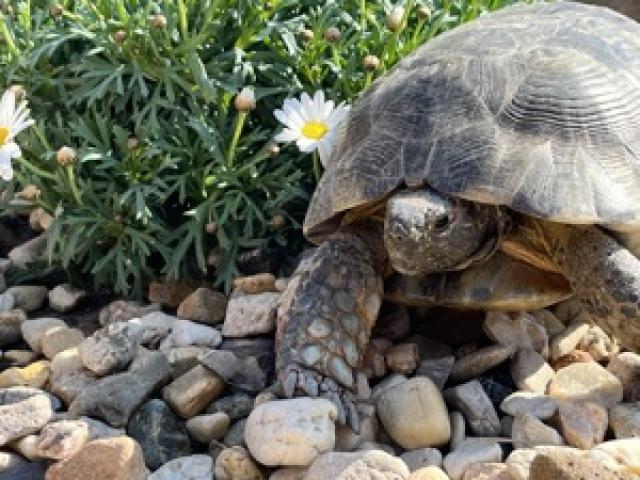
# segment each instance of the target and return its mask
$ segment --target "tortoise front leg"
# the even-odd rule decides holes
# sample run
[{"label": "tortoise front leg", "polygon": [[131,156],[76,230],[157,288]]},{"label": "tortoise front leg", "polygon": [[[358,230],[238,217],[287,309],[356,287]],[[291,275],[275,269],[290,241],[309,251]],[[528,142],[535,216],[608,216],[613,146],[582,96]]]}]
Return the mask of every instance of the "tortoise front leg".
[{"label": "tortoise front leg", "polygon": [[600,228],[592,226],[584,227],[560,225],[540,222],[552,255],[570,282],[578,297],[592,315],[594,322],[607,332],[613,335],[625,346],[636,351],[640,350],[640,261],[635,255]]},{"label": "tortoise front leg", "polygon": [[332,400],[338,407],[339,420],[344,424],[347,420],[357,430],[358,417],[355,407],[355,397],[352,393],[356,384],[356,374],[379,311],[383,290],[382,278],[376,263],[376,254],[362,237],[362,233],[358,228],[358,234],[345,231],[336,233],[329,238],[308,258],[301,262],[283,295],[278,310],[276,344],[276,365],[278,377],[287,397],[293,396],[296,390],[313,397],[320,396]]}]

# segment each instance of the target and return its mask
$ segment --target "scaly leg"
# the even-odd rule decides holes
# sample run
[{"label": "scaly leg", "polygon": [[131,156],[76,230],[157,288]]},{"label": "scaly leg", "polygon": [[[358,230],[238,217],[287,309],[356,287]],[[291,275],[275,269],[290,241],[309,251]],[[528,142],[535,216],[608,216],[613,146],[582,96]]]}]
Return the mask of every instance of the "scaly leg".
[{"label": "scaly leg", "polygon": [[338,408],[338,417],[342,424],[347,422],[357,431],[358,419],[353,392],[356,384],[356,374],[379,311],[383,290],[383,286],[378,246],[371,248],[371,244],[382,238],[381,234],[362,228],[344,230],[334,234],[322,243],[313,254],[299,265],[282,297],[278,310],[276,344],[276,366],[280,382],[287,397],[293,396],[296,389],[312,397],[324,397],[334,402]]}]

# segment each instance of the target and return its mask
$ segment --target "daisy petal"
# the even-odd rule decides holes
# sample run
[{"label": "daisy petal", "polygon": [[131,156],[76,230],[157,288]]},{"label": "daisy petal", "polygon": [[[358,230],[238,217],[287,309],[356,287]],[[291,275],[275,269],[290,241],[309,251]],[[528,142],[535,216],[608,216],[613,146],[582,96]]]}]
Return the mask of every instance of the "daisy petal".
[{"label": "daisy petal", "polygon": [[10,181],[13,177],[13,170],[11,162],[12,154],[11,156],[11,151],[4,146],[0,148],[0,178],[6,181]]},{"label": "daisy petal", "polygon": [[296,141],[301,136],[299,132],[288,128],[286,128],[280,133],[274,137],[275,141],[281,143],[287,143],[292,141]]},{"label": "daisy petal", "polygon": [[296,142],[297,145],[300,151],[305,153],[309,153],[313,151],[316,147],[318,142],[314,140],[306,138],[307,137],[300,137]]}]

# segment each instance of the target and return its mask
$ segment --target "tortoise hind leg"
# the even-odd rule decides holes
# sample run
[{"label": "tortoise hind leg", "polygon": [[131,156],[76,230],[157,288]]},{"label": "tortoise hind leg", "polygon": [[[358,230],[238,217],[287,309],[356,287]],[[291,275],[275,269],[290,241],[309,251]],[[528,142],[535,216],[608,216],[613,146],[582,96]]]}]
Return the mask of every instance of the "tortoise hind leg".
[{"label": "tortoise hind leg", "polygon": [[276,344],[276,365],[278,377],[287,397],[292,397],[296,389],[307,395],[324,397],[333,401],[338,406],[338,417],[342,424],[347,420],[357,430],[358,416],[355,407],[355,397],[352,392],[356,384],[356,370],[359,366],[379,310],[382,294],[382,277],[376,266],[375,255],[359,233],[338,232],[323,242],[310,257],[301,262],[283,295],[278,310]]},{"label": "tortoise hind leg", "polygon": [[571,283],[578,297],[592,315],[595,323],[618,339],[625,346],[636,351],[640,348],[640,260],[630,251],[598,227],[563,226],[555,224],[543,224],[543,231],[550,247],[550,252]]}]

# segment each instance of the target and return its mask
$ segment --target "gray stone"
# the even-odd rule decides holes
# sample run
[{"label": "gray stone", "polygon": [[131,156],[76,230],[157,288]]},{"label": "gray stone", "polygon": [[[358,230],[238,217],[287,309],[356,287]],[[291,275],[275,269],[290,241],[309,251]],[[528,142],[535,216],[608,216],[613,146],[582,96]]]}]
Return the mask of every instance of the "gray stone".
[{"label": "gray stone", "polygon": [[423,448],[420,449],[408,451],[400,455],[400,459],[405,463],[411,472],[427,466],[435,466],[439,467],[442,466],[443,457],[440,451],[435,448]]},{"label": "gray stone", "polygon": [[453,366],[451,373],[451,380],[459,382],[475,378],[490,369],[505,362],[515,351],[514,346],[504,346],[496,345],[482,348],[475,351],[458,359]]},{"label": "gray stone", "polygon": [[222,341],[222,334],[217,330],[207,325],[200,324],[185,320],[177,320],[172,324],[170,333],[161,343],[159,349],[164,352],[176,347],[195,346],[200,346],[212,348],[218,347]]},{"label": "gray stone", "polygon": [[445,456],[443,463],[444,469],[452,480],[461,480],[466,470],[472,465],[476,463],[500,462],[502,458],[502,450],[495,440],[482,438],[467,438],[454,450]]},{"label": "gray stone", "polygon": [[260,367],[257,360],[253,357],[249,356],[241,358],[237,357],[233,352],[218,350],[211,350],[200,358],[200,362],[207,368],[213,371],[223,379],[226,383],[246,391],[256,393],[266,388],[267,382],[267,375]]},{"label": "gray stone", "polygon": [[184,423],[176,417],[166,403],[158,399],[153,399],[141,406],[131,418],[127,426],[127,434],[138,441],[142,449],[146,465],[153,470],[170,461],[191,454],[191,447],[189,439]]},{"label": "gray stone", "polygon": [[608,424],[608,416],[606,408],[598,403],[586,400],[580,400],[576,401],[564,401],[560,403],[558,417],[558,421],[561,433],[568,444],[575,447],[587,450],[600,443],[604,440]]},{"label": "gray stone", "polygon": [[477,380],[473,380],[464,384],[445,390],[444,395],[446,400],[454,405],[459,410],[463,413],[472,431],[479,436],[498,436],[501,430],[501,425],[494,407],[482,386]]},{"label": "gray stone", "polygon": [[53,415],[52,404],[49,396],[42,392],[35,389],[14,387],[0,390],[0,446],[4,445],[11,441],[38,431],[49,422]]},{"label": "gray stone", "polygon": [[531,314],[524,312],[520,313],[514,319],[509,313],[498,311],[488,311],[483,326],[485,333],[499,344],[506,347],[526,348],[534,350],[544,357],[548,357],[548,335],[544,327]]},{"label": "gray stone", "polygon": [[213,440],[217,440],[225,436],[230,425],[231,421],[228,415],[221,412],[205,415],[199,415],[187,420],[186,425],[187,430],[192,438],[201,443],[208,444]]},{"label": "gray stone", "polygon": [[375,406],[367,403],[357,403],[356,408],[358,413],[360,429],[357,433],[350,426],[337,424],[336,427],[336,438],[335,451],[352,451],[357,449],[362,443],[375,441],[380,430],[379,422],[376,413]]},{"label": "gray stone", "polygon": [[12,268],[12,262],[10,259],[6,258],[0,258],[0,273],[5,274]]},{"label": "gray stone", "polygon": [[72,310],[82,298],[86,296],[86,291],[76,289],[67,284],[62,284],[55,287],[55,288],[48,292],[49,305],[54,310],[61,313],[65,313]]},{"label": "gray stone", "polygon": [[555,372],[542,356],[533,349],[528,349],[522,348],[517,351],[512,360],[511,365],[511,373],[514,381],[520,390],[530,391],[544,394],[550,381],[554,378]]},{"label": "gray stone", "polygon": [[214,474],[213,469],[214,467],[212,458],[208,455],[199,454],[187,456],[169,461],[149,476],[147,480],[212,480]]},{"label": "gray stone", "polygon": [[28,319],[24,311],[19,309],[15,309],[8,312],[0,312],[0,348],[8,346],[18,341],[22,338],[21,331],[21,325]]},{"label": "gray stone", "polygon": [[15,300],[13,295],[9,293],[0,293],[0,313],[9,312],[14,308],[15,304]]},{"label": "gray stone", "polygon": [[259,334],[270,333],[275,329],[275,324],[277,303],[281,294],[272,292],[265,292],[257,294],[246,294],[237,289],[231,296],[227,308],[226,317],[223,326],[222,332],[225,337],[242,337]]},{"label": "gray stone", "polygon": [[66,323],[62,320],[58,318],[51,318],[47,317],[24,321],[20,325],[22,336],[32,350],[37,353],[42,353],[42,346],[41,342],[44,335],[51,329],[58,327],[67,327]]},{"label": "gray stone", "polygon": [[637,437],[640,437],[640,402],[632,402],[630,403],[624,403],[614,406],[609,413],[609,423],[617,439]]},{"label": "gray stone", "polygon": [[626,402],[640,401],[640,355],[632,352],[624,352],[613,356],[606,369],[618,378],[622,384],[623,388],[623,397]]},{"label": "gray stone", "polygon": [[422,359],[416,370],[416,375],[425,376],[429,377],[441,391],[443,389],[445,384],[451,373],[451,371],[455,363],[455,357],[451,355],[440,357]]},{"label": "gray stone", "polygon": [[457,411],[454,411],[449,414],[450,423],[451,427],[451,433],[450,446],[451,450],[455,449],[463,442],[466,437],[466,425],[464,417],[462,413]]},{"label": "gray stone", "polygon": [[150,313],[161,311],[161,305],[157,303],[145,305],[139,302],[123,300],[116,300],[103,308],[99,314],[99,321],[100,325],[105,326],[112,323],[125,322],[135,318],[140,318]]},{"label": "gray stone", "polygon": [[349,453],[330,452],[322,454],[312,463],[306,475],[304,480],[325,480],[329,479],[336,480],[372,479],[381,480],[406,480],[410,472],[402,460],[379,450],[369,450]]},{"label": "gray stone", "polygon": [[92,336],[85,339],[79,346],[79,351],[83,364],[96,375],[102,376],[125,368],[135,356],[141,341],[143,332],[141,327],[131,322],[120,322],[122,323],[111,324],[95,332]]},{"label": "gray stone", "polygon": [[42,337],[40,342],[43,354],[49,359],[51,360],[59,353],[79,345],[85,338],[83,334],[79,329],[64,327],[55,327],[48,330]]},{"label": "gray stone", "polygon": [[46,298],[47,298],[48,292],[47,288],[43,286],[33,286],[24,285],[20,286],[14,286],[7,289],[5,293],[12,295],[14,298],[16,308],[21,308],[27,312],[31,312],[40,309],[43,305]]},{"label": "gray stone", "polygon": [[81,391],[98,381],[94,374],[84,367],[77,348],[72,348],[59,353],[52,359],[50,366],[49,388],[51,392],[60,397],[65,404],[69,405]]},{"label": "gray stone", "polygon": [[8,257],[11,261],[14,268],[25,268],[30,264],[43,258],[47,243],[46,233],[44,233],[14,248],[8,253]]},{"label": "gray stone", "polygon": [[531,392],[519,391],[510,395],[501,402],[500,408],[503,412],[513,416],[524,413],[528,413],[540,419],[549,419],[555,414],[558,408],[557,401],[547,395]]},{"label": "gray stone", "polygon": [[515,448],[529,448],[546,445],[558,446],[563,444],[562,438],[556,430],[542,422],[531,414],[525,413],[515,417],[512,427],[512,437]]},{"label": "gray stone", "polygon": [[185,347],[176,347],[164,352],[167,356],[171,367],[171,374],[174,379],[180,376],[200,364],[199,358],[212,350],[208,347],[194,346],[187,346]]},{"label": "gray stone", "polygon": [[44,480],[44,466],[39,463],[34,463],[26,461],[22,456],[8,452],[0,452],[0,480]]},{"label": "gray stone", "polygon": [[246,446],[245,435],[245,431],[247,419],[240,419],[232,424],[227,431],[223,439],[223,443],[228,446]]},{"label": "gray stone", "polygon": [[244,393],[237,393],[220,398],[211,403],[207,409],[207,413],[210,414],[220,412],[227,414],[232,421],[247,417],[252,411],[254,404],[253,398]]}]

